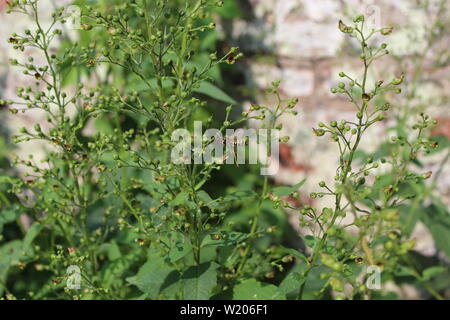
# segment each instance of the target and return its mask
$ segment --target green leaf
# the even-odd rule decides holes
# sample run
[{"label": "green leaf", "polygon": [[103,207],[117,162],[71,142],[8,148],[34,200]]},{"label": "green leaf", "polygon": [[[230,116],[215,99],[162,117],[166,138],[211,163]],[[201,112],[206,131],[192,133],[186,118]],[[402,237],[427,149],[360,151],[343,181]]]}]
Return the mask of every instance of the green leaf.
[{"label": "green leaf", "polygon": [[212,295],[212,291],[217,283],[217,270],[219,265],[213,262],[210,262],[190,267],[183,273],[182,277],[184,293],[184,299],[191,300],[206,300]]},{"label": "green leaf", "polygon": [[197,195],[200,200],[204,202],[205,206],[206,206],[213,210],[217,210],[221,208],[220,204],[215,200],[212,199],[208,193],[203,190],[201,190],[197,192]]},{"label": "green leaf", "polygon": [[296,292],[297,294],[299,290],[301,285],[305,282],[306,278],[302,276],[303,274],[301,270],[297,267],[286,276],[280,284],[278,288],[278,291],[281,295],[286,296],[291,293]]},{"label": "green leaf", "polygon": [[402,266],[398,265],[400,266],[395,267],[395,268],[393,271],[395,275],[395,276],[402,277],[408,277],[413,276],[413,272],[408,267]]},{"label": "green leaf", "polygon": [[29,230],[27,232],[23,241],[23,248],[22,248],[25,253],[27,253],[31,250],[31,246],[35,238],[36,238],[43,228],[43,225],[35,222],[36,223],[33,223]]},{"label": "green leaf", "polygon": [[219,246],[223,246],[232,245],[241,242],[245,240],[249,237],[249,234],[248,234],[237,232],[219,231],[217,232],[206,235],[202,242],[201,247],[209,246],[212,245]]},{"label": "green leaf", "polygon": [[283,196],[287,196],[297,191],[298,191],[298,189],[302,187],[306,181],[306,179],[303,180],[297,184],[291,187],[284,186],[280,187],[273,188],[271,192],[275,195],[280,197]]},{"label": "green leaf", "polygon": [[279,300],[283,298],[276,286],[269,284],[264,284],[254,279],[247,279],[242,282],[234,287],[233,292],[233,299],[238,300]]},{"label": "green leaf", "polygon": [[169,258],[171,262],[175,262],[183,258],[192,251],[192,246],[189,240],[184,237],[178,234],[173,237],[174,239],[175,237],[175,241],[167,241],[168,243],[170,242],[174,242],[171,246],[170,250],[169,251]]},{"label": "green leaf", "polygon": [[219,101],[221,101],[230,104],[237,104],[237,102],[231,97],[219,88],[212,84],[208,82],[203,82],[203,83],[199,85],[201,86],[193,91],[203,94]]},{"label": "green leaf", "polygon": [[427,269],[423,271],[423,275],[422,276],[424,281],[426,281],[430,280],[439,275],[442,273],[446,272],[448,270],[446,267],[440,266],[435,266],[433,267],[427,268]]},{"label": "green leaf", "polygon": [[147,294],[147,297],[152,298],[158,297],[162,291],[168,288],[176,282],[179,273],[172,267],[165,263],[164,258],[153,252],[149,254],[148,261],[142,266],[134,277],[127,278],[127,281],[131,284],[136,286],[143,292]]},{"label": "green leaf", "polygon": [[297,250],[290,248],[283,248],[283,252],[286,254],[289,254],[293,256],[297,259],[301,261],[303,261],[307,262],[307,258],[301,253]]}]

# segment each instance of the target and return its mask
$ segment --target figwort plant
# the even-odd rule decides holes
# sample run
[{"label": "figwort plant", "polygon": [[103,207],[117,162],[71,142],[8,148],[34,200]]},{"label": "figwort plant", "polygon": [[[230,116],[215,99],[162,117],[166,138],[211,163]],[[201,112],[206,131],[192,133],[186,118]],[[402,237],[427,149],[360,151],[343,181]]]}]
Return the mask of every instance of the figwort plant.
[{"label": "figwort plant", "polygon": [[[10,12],[32,15],[36,24],[36,30],[26,30],[24,35],[13,34],[9,41],[15,49],[23,51],[29,47],[37,48],[45,59],[45,65],[37,65],[31,56],[26,63],[11,59],[11,64],[24,69],[23,73],[35,80],[35,87],[17,88],[17,96],[23,101],[4,101],[15,107],[10,109],[13,114],[39,108],[46,114],[48,125],[36,124],[33,129],[22,128],[13,141],[44,140],[54,147],[40,165],[32,158],[14,162],[31,168],[24,181],[8,179],[14,187],[10,190],[22,199],[22,207],[35,222],[27,234],[25,255],[18,259],[27,263],[41,261],[38,268],[52,272],[54,278],[42,289],[28,294],[35,298],[48,297],[49,291],[57,297],[61,289],[74,298],[81,298],[83,293],[102,298],[117,298],[127,294],[126,281],[136,286],[150,299],[157,296],[197,299],[204,299],[220,293],[242,272],[250,249],[243,241],[258,236],[258,213],[253,221],[249,234],[237,232],[221,222],[233,202],[259,197],[254,192],[238,192],[214,200],[202,189],[214,170],[220,169],[220,162],[177,164],[172,161],[171,152],[176,143],[171,136],[180,128],[190,129],[197,111],[207,105],[193,94],[207,80],[211,70],[221,64],[233,64],[242,56],[235,47],[219,59],[217,53],[211,53],[207,62],[200,69],[193,63],[196,53],[193,49],[199,33],[216,28],[206,15],[211,5],[222,6],[221,2],[198,1],[189,3],[143,0],[115,6],[112,12],[100,12],[88,7],[82,18],[82,28],[86,32],[102,28],[108,37],[103,49],[93,44],[79,47],[76,43],[61,54],[53,53],[52,42],[63,33],[60,28],[67,21],[63,8],[53,14],[50,26],[42,26],[37,0],[9,2]],[[103,64],[124,69],[131,81],[139,81],[141,89],[128,91],[126,86],[85,88],[78,74],[79,84],[72,94],[63,89],[65,66],[85,66],[91,69]],[[254,107],[236,120],[231,119],[232,106],[228,107],[219,131],[224,131],[250,119],[264,120],[270,114],[267,127],[270,133],[281,114],[294,107],[296,100],[291,99],[282,107],[282,100],[275,110]],[[89,122],[100,116],[111,116],[116,125],[111,134],[101,132],[91,136],[85,134],[84,130]],[[65,287],[65,269],[73,265],[80,266],[84,292],[80,293]],[[161,284],[167,276],[175,277],[176,288],[149,288],[144,279],[149,273]],[[136,120],[136,128],[122,129],[121,114]],[[43,238],[51,245],[45,250],[31,245],[35,238]],[[133,242],[119,248],[117,236],[132,237]],[[267,196],[268,178],[265,179],[261,200]],[[211,141],[206,141],[196,152],[203,153]],[[135,277],[129,277],[136,266],[142,266]],[[48,239],[41,233],[45,229],[51,231]],[[113,274],[123,275],[118,281],[111,278]],[[109,264],[120,257],[121,265]],[[209,118],[204,123],[210,127],[213,119]],[[22,249],[22,243],[17,242],[18,250]]]},{"label": "figwort plant", "polygon": [[[335,197],[335,207],[320,210],[309,206],[296,207],[283,199],[291,194],[296,198],[303,181],[292,187],[271,187],[268,175],[251,175],[214,198],[214,175],[225,169],[224,161],[173,162],[172,152],[178,143],[172,138],[179,128],[195,135],[194,122],[200,120],[207,129],[216,127],[221,134],[249,120],[256,120],[267,133],[268,152],[260,155],[266,164],[277,159],[272,152],[272,143],[287,142],[289,137],[278,137],[281,115],[296,114],[297,99],[282,99],[277,80],[267,92],[276,96],[278,103],[273,107],[255,105],[237,116],[230,105],[226,107],[223,118],[210,116],[207,103],[199,93],[227,102],[231,99],[211,83],[212,74],[221,66],[232,65],[243,55],[234,47],[223,54],[199,52],[199,38],[216,27],[209,14],[223,5],[222,1],[165,1],[135,0],[103,8],[84,7],[81,18],[80,44],[71,42],[68,49],[55,49],[55,40],[61,40],[67,17],[63,7],[52,14],[50,24],[42,24],[37,0],[9,1],[9,12],[32,17],[36,27],[7,39],[14,49],[35,54],[26,61],[11,59],[11,64],[20,68],[34,85],[17,88],[17,101],[0,101],[9,105],[12,115],[36,109],[45,116],[46,122],[21,130],[13,140],[18,143],[34,140],[45,141],[49,149],[44,159],[15,159],[13,164],[27,167],[23,178],[4,176],[0,180],[11,189],[8,197],[0,193],[2,216],[0,228],[8,227],[0,252],[5,269],[0,271],[0,293],[7,292],[7,298],[33,298],[114,299],[118,298],[177,299],[253,298],[276,299],[314,297],[323,297],[331,291],[342,292],[346,284],[351,285],[350,298],[371,298],[371,290],[357,278],[363,265],[379,267],[385,273],[408,263],[407,252],[414,247],[414,240],[408,238],[400,219],[400,206],[414,197],[407,186],[428,179],[432,173],[414,173],[411,166],[421,153],[438,145],[426,138],[426,129],[434,123],[425,114],[413,128],[418,134],[392,138],[393,150],[390,157],[359,161],[357,155],[367,129],[383,120],[391,107],[389,103],[377,104],[377,96],[391,92],[400,94],[403,74],[388,82],[368,83],[368,72],[375,60],[387,54],[386,43],[374,48],[368,41],[378,33],[384,36],[392,33],[392,28],[365,31],[363,15],[356,18],[354,28],[339,22],[339,29],[360,42],[363,76],[358,81],[341,71],[342,82],[331,92],[346,95],[355,107],[355,119],[321,123],[313,132],[318,136],[330,136],[339,146],[340,158],[333,187],[320,181],[320,191],[311,194],[311,198]],[[278,225],[268,227],[264,215],[274,201],[274,207],[298,210],[302,216],[300,224],[311,227],[314,236],[302,237],[313,252],[307,259],[300,251],[281,246],[281,238],[275,236]],[[214,143],[214,137],[203,136],[192,150],[194,157],[204,155]],[[415,269],[410,269],[436,299],[442,297]],[[380,165],[389,168],[391,180],[377,178]],[[232,150],[242,147],[250,153],[252,147],[245,138],[242,146],[232,140]],[[92,124],[106,123],[108,129],[89,134]],[[106,67],[105,80],[90,82],[101,70]],[[66,85],[74,73],[78,83],[74,89]],[[32,221],[29,227],[20,222],[20,214]],[[348,215],[353,219],[346,226],[341,223]],[[350,226],[357,226],[355,233],[345,231]],[[11,276],[24,280],[11,284]],[[90,33],[92,42],[83,43]],[[236,156],[231,153],[218,160]],[[24,286],[30,276],[32,285]],[[18,228],[9,227],[16,221]],[[274,216],[283,212],[271,211]]]}]

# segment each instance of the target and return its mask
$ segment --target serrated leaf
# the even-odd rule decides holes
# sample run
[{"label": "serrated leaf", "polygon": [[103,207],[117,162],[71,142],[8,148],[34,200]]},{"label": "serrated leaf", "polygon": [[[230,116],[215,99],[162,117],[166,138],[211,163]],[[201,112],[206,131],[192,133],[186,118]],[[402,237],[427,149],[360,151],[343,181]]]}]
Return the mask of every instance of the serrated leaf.
[{"label": "serrated leaf", "polygon": [[237,104],[237,102],[231,97],[222,90],[216,86],[211,83],[207,82],[202,82],[202,83],[199,88],[194,89],[195,92],[203,94],[212,98],[216,100],[224,102],[230,104]]},{"label": "serrated leaf", "polygon": [[315,245],[317,241],[317,238],[311,235],[307,235],[301,238],[303,239],[303,240],[308,247],[313,248]]},{"label": "serrated leaf", "polygon": [[187,300],[207,300],[211,296],[213,288],[217,285],[217,270],[219,265],[213,262],[209,262],[195,266],[189,267],[183,274],[181,278],[183,282],[183,287],[184,293],[183,297]]},{"label": "serrated leaf", "polygon": [[278,290],[276,286],[270,284],[266,284],[259,282],[255,279],[247,279],[242,282],[234,287],[233,292],[233,299],[238,300],[277,300],[284,299],[282,295]]},{"label": "serrated leaf", "polygon": [[302,180],[302,181],[291,187],[285,186],[277,187],[272,189],[271,192],[272,193],[277,196],[281,197],[282,196],[287,196],[297,191],[298,191],[298,189],[302,187],[306,181],[306,179]]},{"label": "serrated leaf", "polygon": [[169,251],[169,258],[171,262],[175,262],[183,258],[192,251],[192,246],[188,239],[180,238],[172,245]]},{"label": "serrated leaf", "polygon": [[279,293],[283,295],[284,296],[288,295],[288,294],[299,290],[301,285],[305,282],[305,277],[302,276],[302,272],[295,270],[294,270],[288,274],[283,280],[280,284],[278,288]]}]

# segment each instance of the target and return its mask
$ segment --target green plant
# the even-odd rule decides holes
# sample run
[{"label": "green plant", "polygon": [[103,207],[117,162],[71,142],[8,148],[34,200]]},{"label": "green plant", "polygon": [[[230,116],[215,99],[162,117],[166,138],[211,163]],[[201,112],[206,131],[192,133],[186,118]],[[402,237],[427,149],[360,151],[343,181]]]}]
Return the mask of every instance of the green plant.
[{"label": "green plant", "polygon": [[[323,295],[329,287],[338,292],[344,292],[344,285],[351,284],[351,297],[370,297],[372,292],[364,283],[356,279],[356,275],[361,272],[362,266],[378,266],[384,274],[393,273],[400,267],[408,268],[412,274],[418,273],[405,261],[408,251],[414,248],[415,239],[409,239],[407,230],[410,226],[400,219],[400,209],[417,195],[410,189],[410,185],[421,184],[431,176],[431,172],[417,173],[410,167],[422,152],[436,148],[437,143],[426,138],[426,129],[437,123],[422,113],[420,120],[411,128],[418,133],[392,137],[392,148],[387,157],[376,160],[371,156],[358,161],[356,157],[368,128],[385,119],[387,113],[393,106],[387,102],[380,104],[378,96],[390,92],[401,94],[400,86],[404,80],[403,74],[387,82],[380,80],[373,84],[367,82],[369,70],[376,60],[389,53],[385,43],[374,47],[369,40],[378,33],[385,37],[392,32],[392,28],[383,28],[379,30],[364,30],[365,19],[362,15],[355,18],[353,27],[339,21],[339,29],[357,40],[360,45],[360,56],[363,66],[362,77],[358,80],[340,71],[339,76],[345,81],[339,82],[338,87],[330,89],[333,94],[344,94],[355,107],[355,119],[332,121],[328,124],[322,123],[314,130],[316,136],[329,136],[338,146],[340,163],[336,171],[335,186],[329,186],[323,181],[319,183],[320,191],[311,193],[310,198],[335,197],[335,207],[319,209],[309,206],[304,206],[298,209],[301,214],[300,222],[302,226],[311,226],[312,235],[305,238],[306,243],[312,250],[312,254],[307,260],[307,265],[299,276],[298,298],[303,299],[309,276],[313,270],[322,268],[320,277],[323,281],[317,295]],[[443,298],[432,287],[424,285],[437,299]],[[380,175],[379,167],[385,167],[389,171],[388,175]],[[357,227],[357,231],[352,233],[345,231],[352,226]],[[284,202],[285,206],[295,210],[288,202]],[[345,297],[341,293],[337,297]]]}]

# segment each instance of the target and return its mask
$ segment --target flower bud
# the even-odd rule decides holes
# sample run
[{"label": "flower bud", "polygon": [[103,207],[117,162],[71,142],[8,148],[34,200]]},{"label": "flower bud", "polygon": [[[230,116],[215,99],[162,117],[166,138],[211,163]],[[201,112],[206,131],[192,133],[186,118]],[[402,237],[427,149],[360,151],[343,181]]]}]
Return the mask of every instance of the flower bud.
[{"label": "flower bud", "polygon": [[314,129],[313,127],[313,131],[316,136],[323,136],[325,133],[326,132],[322,129]]},{"label": "flower bud", "polygon": [[391,84],[395,85],[399,85],[403,82],[404,78],[404,75],[403,72],[399,78],[394,78],[391,82]]},{"label": "flower bud", "polygon": [[393,29],[393,27],[385,27],[387,28],[382,28],[380,31],[381,34],[384,35],[388,35],[392,33]]},{"label": "flower bud", "polygon": [[362,15],[358,15],[354,20],[355,23],[362,22],[365,20],[364,15],[360,14]]},{"label": "flower bud", "polygon": [[353,32],[353,28],[346,25],[341,21],[343,20],[339,20],[338,27],[341,32],[346,33],[351,33]]}]

